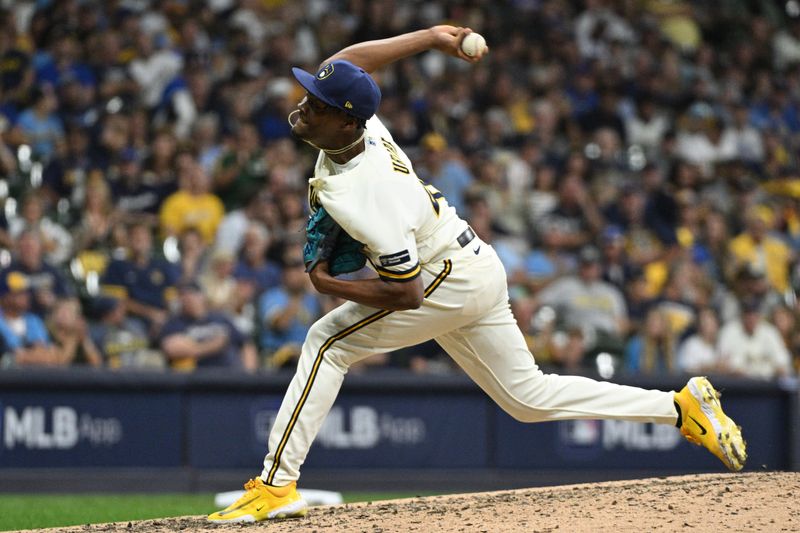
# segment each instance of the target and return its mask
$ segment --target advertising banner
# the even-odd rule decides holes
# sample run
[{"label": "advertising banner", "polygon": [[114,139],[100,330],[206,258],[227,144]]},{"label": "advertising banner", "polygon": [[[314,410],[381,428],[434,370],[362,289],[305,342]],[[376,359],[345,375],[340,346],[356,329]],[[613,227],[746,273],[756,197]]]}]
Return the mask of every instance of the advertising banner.
[{"label": "advertising banner", "polygon": [[147,394],[106,392],[60,392],[38,391],[34,393],[10,391],[0,394],[0,467],[71,467],[80,466],[103,467],[125,467],[130,466],[177,467],[182,465],[181,444],[184,438],[181,420],[180,395],[176,393],[147,392]]},{"label": "advertising banner", "polygon": [[[485,466],[488,455],[488,403],[483,398],[472,395],[451,395],[441,396],[418,393],[412,396],[373,394],[343,394],[337,401],[323,424],[305,463],[309,467],[331,468],[440,467],[464,467]],[[189,460],[194,467],[252,467],[261,463],[266,452],[266,444],[270,429],[280,406],[281,396],[246,396],[231,394],[194,396],[190,401]]]}]

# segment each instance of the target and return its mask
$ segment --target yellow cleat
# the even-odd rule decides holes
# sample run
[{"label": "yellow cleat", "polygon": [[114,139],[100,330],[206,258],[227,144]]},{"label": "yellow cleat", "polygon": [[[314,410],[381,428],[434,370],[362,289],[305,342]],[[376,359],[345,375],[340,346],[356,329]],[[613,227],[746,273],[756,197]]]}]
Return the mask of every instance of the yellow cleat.
[{"label": "yellow cleat", "polygon": [[747,459],[746,444],[741,434],[741,428],[723,412],[719,399],[720,395],[705,377],[693,377],[681,391],[673,397],[680,407],[682,418],[681,432],[688,441],[705,447],[721,460],[731,471],[738,471],[742,469]]},{"label": "yellow cleat", "polygon": [[292,518],[305,516],[308,511],[308,505],[296,489],[296,482],[283,487],[274,487],[265,484],[261,478],[256,478],[248,481],[244,486],[246,490],[245,494],[232,504],[223,510],[211,514],[207,517],[208,521],[216,523],[245,522],[257,522],[272,519]]}]

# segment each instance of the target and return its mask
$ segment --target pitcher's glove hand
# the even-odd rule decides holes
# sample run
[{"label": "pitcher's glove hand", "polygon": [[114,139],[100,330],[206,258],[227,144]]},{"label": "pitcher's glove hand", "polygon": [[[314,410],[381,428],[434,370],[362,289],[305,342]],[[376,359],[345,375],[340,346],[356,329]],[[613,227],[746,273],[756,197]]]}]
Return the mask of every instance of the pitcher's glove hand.
[{"label": "pitcher's glove hand", "polygon": [[304,261],[306,265],[306,272],[311,272],[320,261],[328,261],[330,274],[334,276],[355,271],[363,268],[366,263],[366,257],[361,251],[364,245],[357,241],[344,231],[326,211],[321,206],[308,220],[306,228],[307,243],[304,247]]}]

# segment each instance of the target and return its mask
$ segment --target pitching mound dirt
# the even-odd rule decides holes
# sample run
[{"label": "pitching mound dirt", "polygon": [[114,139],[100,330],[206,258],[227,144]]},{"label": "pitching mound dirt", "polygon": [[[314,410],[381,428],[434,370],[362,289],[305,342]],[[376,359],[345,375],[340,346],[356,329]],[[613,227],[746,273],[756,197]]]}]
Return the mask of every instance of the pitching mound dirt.
[{"label": "pitching mound dirt", "polygon": [[740,474],[701,475],[528,489],[487,493],[465,494],[312,508],[306,518],[255,524],[208,525],[203,517],[187,517],[94,525],[44,530],[50,533],[122,532],[133,533],[212,532],[218,533],[283,532],[361,532],[370,533],[407,532],[545,532],[708,531],[753,532],[800,531],[800,473],[765,472]]}]

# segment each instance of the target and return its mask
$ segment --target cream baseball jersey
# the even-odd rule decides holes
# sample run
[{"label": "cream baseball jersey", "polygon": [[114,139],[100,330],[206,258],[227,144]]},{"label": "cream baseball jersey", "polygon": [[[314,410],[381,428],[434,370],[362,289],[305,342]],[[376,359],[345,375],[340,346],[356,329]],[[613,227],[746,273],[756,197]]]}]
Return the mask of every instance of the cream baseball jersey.
[{"label": "cream baseball jersey", "polygon": [[364,252],[372,266],[383,279],[401,281],[414,279],[426,265],[444,258],[445,252],[453,246],[457,238],[467,227],[467,223],[459,217],[438,190],[418,179],[407,156],[394,142],[391,135],[377,117],[372,117],[367,123],[364,152],[346,165],[336,165],[321,150],[315,167],[314,176],[309,182],[309,202],[313,210],[321,205],[348,234],[365,245]]}]

